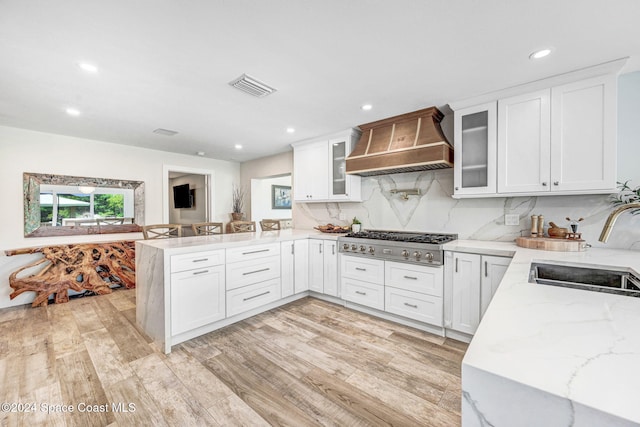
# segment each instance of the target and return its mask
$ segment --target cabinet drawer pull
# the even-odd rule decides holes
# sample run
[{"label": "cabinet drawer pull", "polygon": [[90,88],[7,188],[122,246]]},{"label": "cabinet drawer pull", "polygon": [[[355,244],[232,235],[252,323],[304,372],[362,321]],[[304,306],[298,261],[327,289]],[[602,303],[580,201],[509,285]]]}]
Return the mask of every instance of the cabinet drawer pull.
[{"label": "cabinet drawer pull", "polygon": [[356,267],[355,269],[359,271],[366,271],[366,268]]},{"label": "cabinet drawer pull", "polygon": [[248,275],[262,272],[270,270],[270,268],[266,268],[262,269],[248,272],[241,273],[244,275]]},{"label": "cabinet drawer pull", "polygon": [[204,274],[209,272],[209,270],[200,270],[202,271],[198,271],[191,273],[194,275]]},{"label": "cabinet drawer pull", "polygon": [[202,259],[195,259],[191,261],[195,263],[198,262],[202,262],[210,260],[208,258],[204,258]]},{"label": "cabinet drawer pull", "polygon": [[247,301],[256,298],[266,295],[270,293],[270,291],[267,291],[256,295],[245,298],[243,298],[243,301]]},{"label": "cabinet drawer pull", "polygon": [[485,277],[488,277],[488,262],[486,261],[484,262],[485,272]]},{"label": "cabinet drawer pull", "polygon": [[406,276],[406,274],[404,277],[405,279],[416,280],[419,278],[411,276]]},{"label": "cabinet drawer pull", "polygon": [[254,254],[256,253],[267,252],[271,249],[263,249],[261,250],[257,250],[253,251],[243,252],[242,255]]},{"label": "cabinet drawer pull", "polygon": [[359,291],[355,291],[355,293],[361,295],[365,295],[366,297],[366,292]]},{"label": "cabinet drawer pull", "polygon": [[455,271],[457,274],[458,270],[458,259],[456,256],[455,261]]},{"label": "cabinet drawer pull", "polygon": [[335,245],[333,245],[331,246],[332,250],[332,255],[335,255]]},{"label": "cabinet drawer pull", "polygon": [[417,309],[418,307],[417,305],[413,304],[412,304],[405,302],[404,305],[412,308]]},{"label": "cabinet drawer pull", "polygon": [[294,255],[295,253],[295,242],[292,242],[291,245],[291,255]]}]

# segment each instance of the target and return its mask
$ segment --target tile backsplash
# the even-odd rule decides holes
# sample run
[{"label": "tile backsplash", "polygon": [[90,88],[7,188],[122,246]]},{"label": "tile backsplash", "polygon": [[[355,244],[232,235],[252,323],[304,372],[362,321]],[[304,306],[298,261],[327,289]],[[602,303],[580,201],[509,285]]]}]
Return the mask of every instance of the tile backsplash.
[{"label": "tile backsplash", "polygon": [[[377,229],[457,233],[461,239],[500,241],[513,241],[517,236],[529,236],[531,215],[545,215],[545,230],[550,220],[562,227],[569,225],[565,218],[584,218],[579,227],[582,237],[593,246],[640,250],[640,215],[623,214],[618,220],[607,243],[603,244],[598,241],[599,234],[612,207],[606,195],[592,195],[453,199],[453,170],[440,170],[397,174],[362,178],[362,189],[363,203],[296,203],[293,212],[295,228],[310,229],[320,224],[330,223],[340,225],[350,224],[354,216],[361,220],[364,229]],[[518,226],[506,226],[504,220],[505,214],[517,214],[520,220]],[[420,189],[420,195],[409,195],[406,200],[401,193],[392,193],[391,190],[416,189]]]}]

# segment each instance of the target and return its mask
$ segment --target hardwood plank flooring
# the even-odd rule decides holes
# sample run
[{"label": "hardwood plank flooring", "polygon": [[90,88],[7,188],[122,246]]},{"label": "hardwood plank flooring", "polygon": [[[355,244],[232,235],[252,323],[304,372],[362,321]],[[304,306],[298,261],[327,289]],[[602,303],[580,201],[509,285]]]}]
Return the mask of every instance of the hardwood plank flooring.
[{"label": "hardwood plank flooring", "polygon": [[117,290],[114,294],[74,299],[65,304],[34,308],[23,306],[0,310],[0,402],[15,403],[15,412],[0,412],[0,426],[321,426],[460,426],[460,366],[467,344],[423,332],[313,298],[305,298],[176,346],[170,355],[164,355],[135,324],[135,290]]}]

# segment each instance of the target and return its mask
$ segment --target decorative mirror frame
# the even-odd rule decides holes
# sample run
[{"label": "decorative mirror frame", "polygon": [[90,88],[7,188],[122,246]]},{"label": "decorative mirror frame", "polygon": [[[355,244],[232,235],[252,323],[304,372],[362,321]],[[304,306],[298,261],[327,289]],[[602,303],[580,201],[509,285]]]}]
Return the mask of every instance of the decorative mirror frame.
[{"label": "decorative mirror frame", "polygon": [[[62,175],[29,173],[23,173],[24,217],[24,237],[33,237],[62,236],[139,232],[144,224],[144,182],[112,179],[105,178],[79,177]],[[76,226],[66,226],[46,227],[40,226],[40,188],[42,184],[69,186],[86,186],[130,189],[134,190],[134,215],[133,224]]]}]

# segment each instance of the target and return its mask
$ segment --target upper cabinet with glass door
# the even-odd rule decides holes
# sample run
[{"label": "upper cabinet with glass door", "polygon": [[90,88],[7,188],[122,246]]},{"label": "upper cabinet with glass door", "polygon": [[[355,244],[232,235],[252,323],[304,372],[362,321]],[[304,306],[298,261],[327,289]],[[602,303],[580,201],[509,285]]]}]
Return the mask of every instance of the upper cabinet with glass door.
[{"label": "upper cabinet with glass door", "polygon": [[616,135],[617,75],[627,60],[623,58],[618,60],[520,85],[450,104],[454,113],[454,198],[547,195],[604,194],[616,192]]},{"label": "upper cabinet with glass door", "polygon": [[455,111],[454,120],[454,195],[492,194],[496,192],[496,147],[497,143],[496,134],[496,103],[492,102]]},{"label": "upper cabinet with glass door", "polygon": [[359,132],[354,129],[349,129],[344,131],[316,139],[304,141],[292,144],[294,151],[294,166],[293,187],[294,201],[299,202],[361,201],[361,176],[346,174],[346,158],[351,152],[359,137]]},{"label": "upper cabinet with glass door", "polygon": [[330,179],[329,184],[329,199],[339,201],[361,201],[361,180],[360,176],[346,174],[346,158],[351,152],[358,139],[358,134],[354,132],[351,132],[339,138],[329,139],[329,175]]}]

